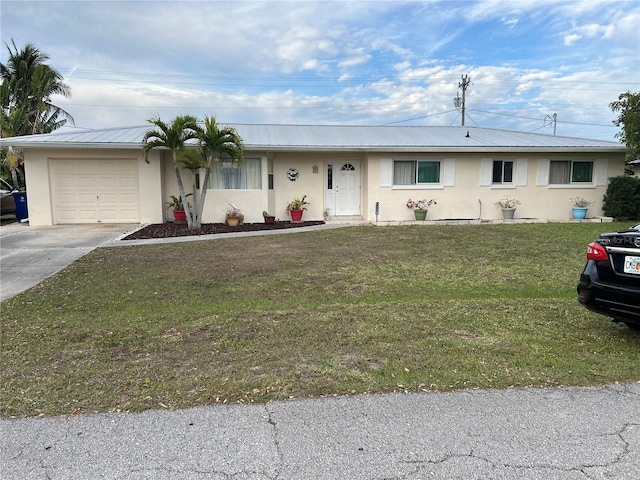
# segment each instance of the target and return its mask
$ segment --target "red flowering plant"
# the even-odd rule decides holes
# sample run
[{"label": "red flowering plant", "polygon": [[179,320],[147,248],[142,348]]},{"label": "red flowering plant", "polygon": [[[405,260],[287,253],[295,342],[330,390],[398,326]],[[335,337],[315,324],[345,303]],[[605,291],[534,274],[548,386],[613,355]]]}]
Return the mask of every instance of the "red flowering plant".
[{"label": "red flowering plant", "polygon": [[406,204],[407,208],[414,210],[427,210],[432,205],[436,205],[437,203],[436,199],[429,199],[415,200],[409,199]]}]

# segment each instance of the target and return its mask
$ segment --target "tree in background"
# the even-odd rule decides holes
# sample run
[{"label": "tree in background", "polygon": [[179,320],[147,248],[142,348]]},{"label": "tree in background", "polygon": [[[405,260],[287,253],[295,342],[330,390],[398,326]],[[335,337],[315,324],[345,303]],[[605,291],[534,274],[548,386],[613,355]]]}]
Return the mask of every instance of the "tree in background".
[{"label": "tree in background", "polygon": [[48,55],[44,54],[34,45],[29,43],[20,51],[12,40],[12,46],[5,44],[9,53],[9,58],[6,64],[0,63],[0,76],[2,80],[2,91],[0,95],[2,102],[2,137],[47,133],[54,131],[69,122],[73,124],[73,117],[63,109],[53,104],[50,98],[54,95],[61,95],[66,98],[70,98],[70,88],[64,82],[61,74],[44,62],[49,59]]},{"label": "tree in background", "polygon": [[640,92],[633,93],[628,91],[619,95],[617,102],[616,100],[609,105],[613,112],[620,114],[613,124],[622,128],[622,130],[616,134],[617,138],[628,147],[627,161],[635,160],[640,158]]},{"label": "tree in background", "polygon": [[[70,97],[70,88],[64,82],[61,74],[45,63],[50,58],[34,45],[29,43],[20,51],[13,40],[11,45],[5,44],[9,54],[7,64],[0,63],[0,77],[3,81],[0,85],[0,137],[6,137],[28,135],[52,132],[69,122],[73,124],[73,118],[68,112],[52,103],[51,99],[52,95],[61,95],[67,98]],[[17,187],[22,163],[19,153],[1,151],[0,156],[3,166],[9,169],[15,187]]]}]

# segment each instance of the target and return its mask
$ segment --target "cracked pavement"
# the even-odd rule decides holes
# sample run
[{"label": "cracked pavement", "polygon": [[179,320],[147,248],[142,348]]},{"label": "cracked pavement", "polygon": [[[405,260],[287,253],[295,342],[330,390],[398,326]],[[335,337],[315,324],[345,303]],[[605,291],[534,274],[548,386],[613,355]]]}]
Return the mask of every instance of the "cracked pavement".
[{"label": "cracked pavement", "polygon": [[98,414],[48,418],[9,419],[0,421],[0,479],[195,479],[274,480],[297,479],[351,479],[408,480],[432,478],[499,479],[635,479],[640,466],[640,383],[588,388],[474,390],[446,393],[365,395],[282,401],[261,405],[217,405],[177,411],[151,411],[135,414]]}]

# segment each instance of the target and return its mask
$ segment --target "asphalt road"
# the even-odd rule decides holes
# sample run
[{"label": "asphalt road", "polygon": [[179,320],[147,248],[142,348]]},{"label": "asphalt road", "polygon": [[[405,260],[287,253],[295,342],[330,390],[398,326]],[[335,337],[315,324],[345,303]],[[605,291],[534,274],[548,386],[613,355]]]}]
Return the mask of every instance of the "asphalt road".
[{"label": "asphalt road", "polygon": [[138,414],[102,414],[0,421],[2,440],[2,479],[244,479],[248,480],[359,479],[636,479],[640,468],[640,383],[594,388],[519,389],[441,393],[367,395],[276,402],[263,405],[221,405],[177,411],[154,410]]},{"label": "asphalt road", "polygon": [[[478,390],[444,393],[366,395],[275,402],[264,405],[220,405],[176,411],[161,409],[135,414],[120,413],[0,420],[0,480],[45,479],[224,479],[247,480],[352,479],[636,479],[640,470],[640,383],[589,388]],[[98,246],[114,246],[114,240],[130,230],[132,226],[19,227],[0,229],[0,274],[3,299],[29,288]]]}]

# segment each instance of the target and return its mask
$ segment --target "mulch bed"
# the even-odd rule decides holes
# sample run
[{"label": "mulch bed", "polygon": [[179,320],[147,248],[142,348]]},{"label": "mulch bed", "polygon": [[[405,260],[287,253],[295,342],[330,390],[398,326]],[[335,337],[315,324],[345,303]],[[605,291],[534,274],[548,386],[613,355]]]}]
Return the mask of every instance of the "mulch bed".
[{"label": "mulch bed", "polygon": [[146,226],[135,232],[123,238],[123,240],[134,240],[147,239],[205,235],[231,233],[276,230],[298,228],[324,224],[324,221],[305,221],[301,223],[292,223],[288,221],[278,221],[273,224],[257,223],[246,223],[233,227],[227,225],[223,223],[216,223],[202,224],[200,229],[196,230],[190,230],[186,223],[179,223],[167,222],[159,224],[153,224]]}]

